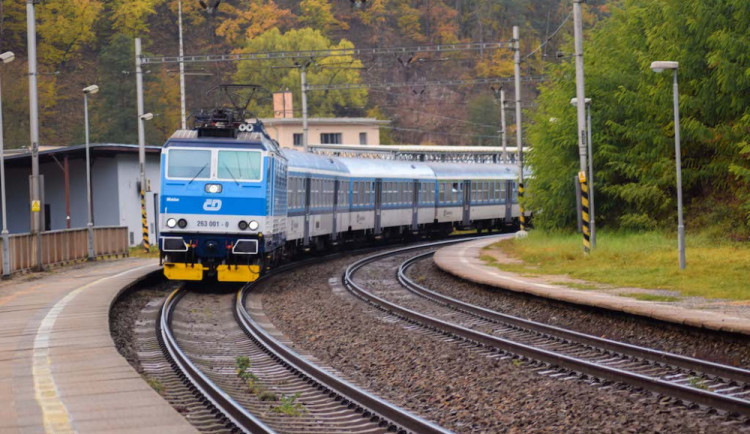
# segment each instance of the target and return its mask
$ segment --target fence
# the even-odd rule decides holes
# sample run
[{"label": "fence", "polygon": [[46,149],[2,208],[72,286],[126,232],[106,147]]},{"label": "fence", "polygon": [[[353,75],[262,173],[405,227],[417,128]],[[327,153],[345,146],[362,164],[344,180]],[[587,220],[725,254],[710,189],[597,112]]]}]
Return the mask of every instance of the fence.
[{"label": "fence", "polygon": [[[43,232],[41,236],[42,240],[42,265],[49,265],[60,264],[82,260],[88,258],[87,229],[83,228]],[[9,235],[10,273],[32,269],[38,266],[37,259],[37,246],[35,236],[27,233]],[[94,251],[95,257],[128,255],[129,251],[127,227],[94,227]],[[0,268],[4,262],[2,257],[4,249],[0,248]],[[2,239],[0,244],[2,248]]]}]

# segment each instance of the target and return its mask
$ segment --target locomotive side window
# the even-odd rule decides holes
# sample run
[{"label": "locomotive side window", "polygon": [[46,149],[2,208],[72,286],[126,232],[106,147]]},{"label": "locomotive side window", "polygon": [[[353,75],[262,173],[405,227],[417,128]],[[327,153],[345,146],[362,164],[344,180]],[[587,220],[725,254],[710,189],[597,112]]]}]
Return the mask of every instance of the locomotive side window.
[{"label": "locomotive side window", "polygon": [[211,150],[194,150],[170,149],[168,156],[168,167],[167,174],[169,178],[207,179],[210,178],[211,166]]},{"label": "locomotive side window", "polygon": [[232,180],[256,181],[261,179],[262,161],[260,152],[250,151],[218,151],[218,178]]}]

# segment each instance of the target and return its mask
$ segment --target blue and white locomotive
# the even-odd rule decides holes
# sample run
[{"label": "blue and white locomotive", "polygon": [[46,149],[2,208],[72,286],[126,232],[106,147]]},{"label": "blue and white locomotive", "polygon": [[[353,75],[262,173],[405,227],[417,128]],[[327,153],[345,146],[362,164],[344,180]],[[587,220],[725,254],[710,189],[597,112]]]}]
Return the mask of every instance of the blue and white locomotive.
[{"label": "blue and white locomotive", "polygon": [[280,148],[268,135],[259,121],[253,124],[234,120],[231,111],[219,110],[198,119],[196,129],[177,131],[165,144],[162,153],[159,244],[166,277],[173,280],[199,280],[215,277],[218,281],[245,282],[256,280],[265,269],[300,250],[324,250],[330,246],[380,238],[399,238],[431,234],[448,234],[455,228],[493,229],[513,225],[519,217],[517,198],[517,167],[500,164],[431,163],[327,157]]}]

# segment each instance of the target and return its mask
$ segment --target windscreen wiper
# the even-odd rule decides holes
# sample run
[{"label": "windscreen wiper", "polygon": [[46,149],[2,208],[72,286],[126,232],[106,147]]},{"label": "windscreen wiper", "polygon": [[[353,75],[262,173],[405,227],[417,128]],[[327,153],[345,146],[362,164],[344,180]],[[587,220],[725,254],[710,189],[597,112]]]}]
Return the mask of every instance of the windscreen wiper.
[{"label": "windscreen wiper", "polygon": [[222,163],[222,165],[227,171],[230,175],[234,181],[238,186],[240,185],[237,179],[233,174],[232,172],[226,164]]},{"label": "windscreen wiper", "polygon": [[189,185],[205,170],[209,163],[206,163],[195,175],[189,182],[188,185]]}]

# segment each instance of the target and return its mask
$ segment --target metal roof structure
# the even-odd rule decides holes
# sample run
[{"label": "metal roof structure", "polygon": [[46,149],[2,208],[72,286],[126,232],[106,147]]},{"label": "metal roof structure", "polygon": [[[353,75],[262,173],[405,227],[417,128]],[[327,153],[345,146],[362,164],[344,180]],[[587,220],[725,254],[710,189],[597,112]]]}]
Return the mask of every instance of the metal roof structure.
[{"label": "metal roof structure", "polygon": [[[45,149],[40,149],[39,154],[40,162],[55,160],[59,157],[68,156],[74,158],[85,158],[85,144],[68,146],[52,147]],[[90,151],[92,155],[114,155],[124,153],[138,153],[139,146],[134,144],[95,143],[97,144],[90,144]],[[5,159],[8,164],[13,165],[22,165],[31,163],[31,154],[29,150],[25,149],[18,152],[12,152],[16,150],[5,150]],[[147,154],[156,153],[161,153],[162,147],[158,146],[149,145],[144,147]]]},{"label": "metal roof structure", "polygon": [[[517,147],[506,147],[506,154],[504,158],[503,147],[464,146],[431,146],[409,145],[309,145],[310,151],[317,154],[355,158],[368,158],[394,160],[428,162],[485,163],[515,163]],[[528,148],[524,148],[524,152],[528,152]]]}]

